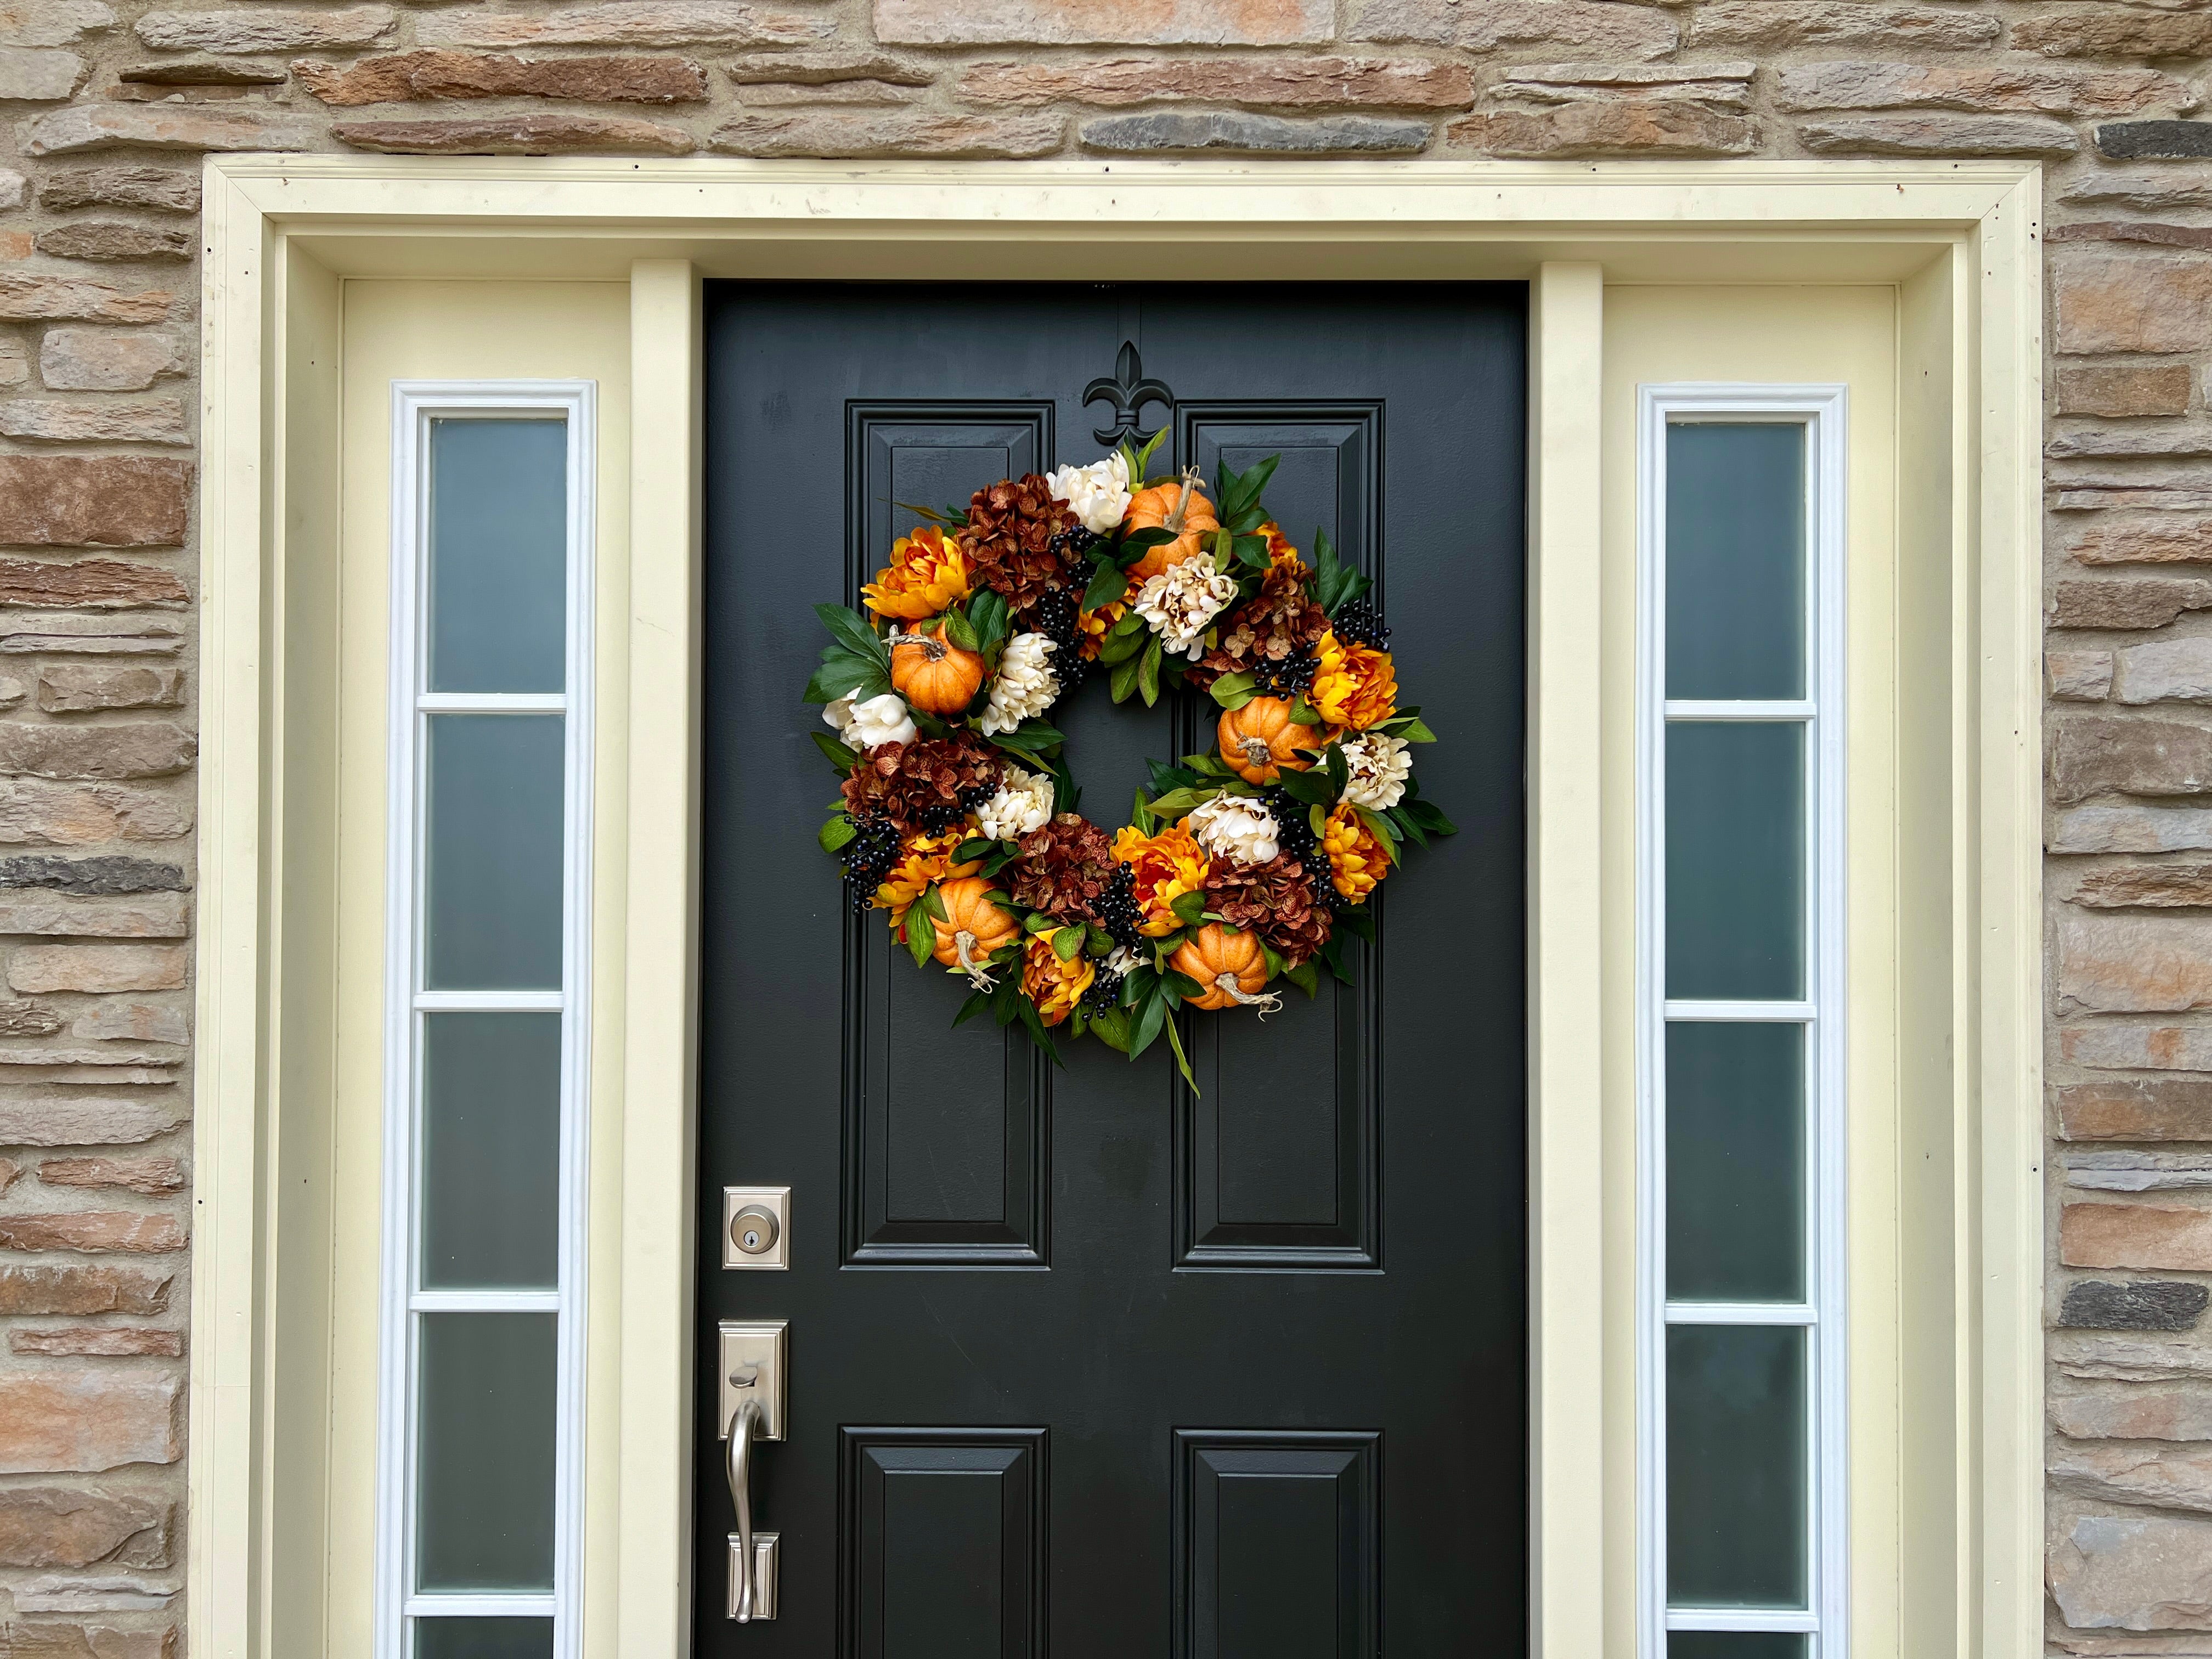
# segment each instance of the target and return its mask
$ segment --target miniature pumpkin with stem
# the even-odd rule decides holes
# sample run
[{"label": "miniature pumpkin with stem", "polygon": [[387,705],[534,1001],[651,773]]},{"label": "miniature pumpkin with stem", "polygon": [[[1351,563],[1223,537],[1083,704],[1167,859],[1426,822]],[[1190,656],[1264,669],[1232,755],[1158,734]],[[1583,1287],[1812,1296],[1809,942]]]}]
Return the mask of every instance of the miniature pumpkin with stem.
[{"label": "miniature pumpkin with stem", "polygon": [[1267,964],[1259,936],[1255,933],[1210,922],[1178,947],[1170,958],[1170,967],[1199,983],[1204,994],[1188,1000],[1190,1006],[1216,1011],[1233,1006],[1255,1006],[1266,1012],[1281,1006],[1278,995],[1261,992],[1268,976]]},{"label": "miniature pumpkin with stem", "polygon": [[1139,583],[1201,552],[1205,538],[1220,528],[1212,504],[1199,487],[1199,474],[1190,468],[1178,479],[1144,488],[1134,494],[1123,521],[1129,531],[1153,529],[1169,531],[1174,538],[1147,548],[1128,572],[1133,583]]},{"label": "miniature pumpkin with stem", "polygon": [[942,719],[963,713],[984,678],[985,666],[982,656],[951,643],[946,637],[948,623],[941,620],[934,631],[896,635],[887,642],[890,651],[892,686],[911,707]]},{"label": "miniature pumpkin with stem", "polygon": [[1217,725],[1219,751],[1223,761],[1243,781],[1258,785],[1274,781],[1281,769],[1306,770],[1312,765],[1312,756],[1300,751],[1313,739],[1313,731],[1292,720],[1292,704],[1277,697],[1255,697],[1240,708],[1226,710]]}]

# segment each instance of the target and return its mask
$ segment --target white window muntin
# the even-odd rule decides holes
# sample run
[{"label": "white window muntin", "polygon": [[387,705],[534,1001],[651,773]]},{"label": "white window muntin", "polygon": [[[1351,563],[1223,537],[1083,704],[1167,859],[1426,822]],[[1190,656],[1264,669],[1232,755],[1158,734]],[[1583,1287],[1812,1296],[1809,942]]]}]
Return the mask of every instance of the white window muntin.
[{"label": "white window muntin", "polygon": [[[592,381],[393,381],[384,1145],[374,1644],[379,1659],[412,1659],[418,1618],[547,1618],[553,1659],[574,1659],[580,1643],[589,994],[593,555],[597,386]],[[416,1492],[421,1315],[443,1312],[550,1313],[556,1317],[551,1588],[550,1592],[418,1593]],[[424,1290],[421,1245],[424,1016],[436,1012],[558,1012],[560,1030],[556,1285],[549,1290]],[[562,716],[561,984],[556,990],[427,990],[425,954],[428,720],[434,714]],[[564,427],[565,620],[561,692],[432,692],[427,689],[431,430],[434,421],[526,418]]]},{"label": "white window muntin", "polygon": [[[1638,1622],[1642,1659],[1666,1659],[1669,1632],[1803,1632],[1808,1659],[1844,1659],[1848,1593],[1844,1307],[1844,854],[1843,617],[1844,610],[1846,390],[1840,386],[1685,383],[1638,387],[1638,449],[1637,898]],[[1728,1324],[1805,1328],[1808,1593],[1804,1607],[1668,1605],[1667,1332],[1673,1326]],[[1798,1023],[1805,1031],[1804,1301],[1796,1304],[1671,1301],[1667,1297],[1666,1028],[1674,1021]],[[1804,727],[1804,999],[1798,1000],[1696,1001],[1666,998],[1666,757],[1670,721],[1787,721]],[[1666,695],[1668,431],[1672,425],[1695,422],[1789,422],[1804,428],[1805,699],[1759,701],[1670,701]]]}]

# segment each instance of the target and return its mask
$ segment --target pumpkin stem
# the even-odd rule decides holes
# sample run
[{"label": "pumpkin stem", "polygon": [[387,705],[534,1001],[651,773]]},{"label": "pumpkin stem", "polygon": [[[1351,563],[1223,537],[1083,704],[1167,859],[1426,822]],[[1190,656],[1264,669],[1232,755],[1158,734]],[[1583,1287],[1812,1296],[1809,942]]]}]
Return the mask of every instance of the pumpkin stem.
[{"label": "pumpkin stem", "polygon": [[1253,994],[1243,992],[1237,974],[1224,970],[1215,976],[1215,988],[1230,998],[1237,1005],[1257,1008],[1263,1020],[1267,1012],[1279,1011],[1282,1005],[1280,995],[1271,992]]},{"label": "pumpkin stem", "polygon": [[1182,532],[1188,506],[1194,489],[1200,481],[1199,471],[1193,465],[1186,469],[1182,476],[1182,489],[1176,506],[1164,521],[1164,527],[1175,532],[1179,537]]},{"label": "pumpkin stem", "polygon": [[1273,758],[1272,750],[1265,740],[1256,738],[1247,738],[1242,740],[1241,747],[1248,763],[1255,766],[1267,765]]},{"label": "pumpkin stem", "polygon": [[971,957],[970,951],[979,942],[975,935],[969,930],[962,929],[955,933],[956,955],[959,969],[965,972],[971,984],[980,990],[988,990],[994,988],[994,981],[985,961]]},{"label": "pumpkin stem", "polygon": [[941,637],[919,633],[895,634],[887,640],[887,647],[892,650],[905,645],[919,645],[924,647],[928,660],[932,662],[941,661],[946,656],[947,647]]}]

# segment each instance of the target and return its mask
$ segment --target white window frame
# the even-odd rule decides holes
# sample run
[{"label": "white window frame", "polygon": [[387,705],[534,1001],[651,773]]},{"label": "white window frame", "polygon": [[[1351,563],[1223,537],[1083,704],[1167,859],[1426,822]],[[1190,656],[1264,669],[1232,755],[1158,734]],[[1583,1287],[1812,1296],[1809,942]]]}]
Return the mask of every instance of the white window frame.
[{"label": "white window frame", "polygon": [[[1840,386],[1681,383],[1639,386],[1638,418],[1637,927],[1638,1271],[1638,1565],[1639,1654],[1663,1659],[1670,1631],[1798,1632],[1808,1636],[1808,1659],[1844,1659],[1848,1653],[1849,1562],[1845,1304],[1844,854],[1844,617],[1845,613],[1846,390]],[[1807,1611],[1668,1607],[1665,1331],[1670,1324],[1801,1325],[1808,1328],[1808,1590]],[[1670,1019],[1802,1021],[1807,1035],[1807,1300],[1800,1305],[1670,1304],[1666,1297],[1665,1035]],[[1807,998],[1802,1003],[1669,1001],[1664,997],[1665,738],[1669,719],[1802,721],[1807,729]],[[1808,702],[1669,702],[1664,689],[1667,430],[1670,424],[1709,421],[1789,422],[1806,428]]]},{"label": "white window frame", "polygon": [[[384,1145],[374,1651],[380,1659],[412,1659],[412,1620],[418,1616],[550,1616],[553,1659],[573,1659],[580,1649],[587,1193],[594,518],[597,435],[596,384],[583,380],[393,381]],[[550,1594],[417,1595],[416,1591],[416,1314],[440,1311],[551,1311],[556,1316],[553,1589]],[[562,1013],[556,1289],[548,1291],[419,1291],[420,1016],[429,1012],[553,1011]],[[422,984],[424,733],[430,714],[564,714],[562,987],[553,992],[424,992]],[[430,693],[422,690],[428,530],[429,422],[435,417],[563,419],[567,424],[565,692],[550,694]]]}]

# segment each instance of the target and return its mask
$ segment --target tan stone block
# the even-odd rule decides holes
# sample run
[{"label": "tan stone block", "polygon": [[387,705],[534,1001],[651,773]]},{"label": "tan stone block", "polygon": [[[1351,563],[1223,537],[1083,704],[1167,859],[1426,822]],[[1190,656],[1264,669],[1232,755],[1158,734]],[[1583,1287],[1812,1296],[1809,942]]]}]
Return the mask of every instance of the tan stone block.
[{"label": "tan stone block", "polygon": [[21,339],[0,337],[0,387],[24,384],[29,379],[29,362],[27,351]]},{"label": "tan stone block", "polygon": [[418,46],[502,47],[538,45],[661,46],[692,44],[799,46],[826,40],[836,31],[833,18],[768,10],[740,0],[612,0],[600,3],[538,13],[487,11],[470,7],[419,15],[414,30]]},{"label": "tan stone block", "polygon": [[[43,1620],[0,1625],[0,1659],[175,1659],[175,1627],[149,1629]],[[17,1611],[83,1610],[83,1596],[69,1590],[40,1595],[27,1584],[18,1587],[15,1601]]]},{"label": "tan stone block", "polygon": [[0,1473],[99,1472],[136,1463],[171,1463],[181,1457],[183,1448],[179,1403],[182,1379],[113,1368],[90,1370],[33,1373],[0,1377]]},{"label": "tan stone block", "polygon": [[[2094,566],[2141,562],[2212,562],[2212,519],[2194,517],[2174,520],[2111,520],[2093,524],[2073,538],[2066,550],[2078,562]],[[2191,372],[2185,365],[2176,366],[2185,377]]]},{"label": "tan stone block", "polygon": [[2105,351],[2175,352],[2196,350],[2212,343],[2212,259],[2185,255],[2136,256],[2070,251],[2054,260],[2051,292],[2057,324],[2056,347],[2060,353],[2076,354]]},{"label": "tan stone block", "polygon": [[[169,291],[156,289],[126,290],[94,279],[58,276],[0,274],[0,320],[80,320],[134,323],[157,323],[167,319],[177,295]],[[0,489],[0,501],[11,492]],[[7,460],[22,460],[27,458],[7,457]]]},{"label": "tan stone block", "polygon": [[189,230],[168,226],[148,226],[120,222],[76,222],[41,231],[35,239],[38,251],[51,257],[102,261],[184,260],[193,257],[197,240]]},{"label": "tan stone block", "polygon": [[2145,245],[2201,249],[2212,247],[2212,227],[2141,221],[2083,221],[2051,227],[2045,234],[2049,244],[2087,242],[2130,242]]},{"label": "tan stone block", "polygon": [[873,39],[884,43],[927,45],[978,44],[1071,45],[1091,43],[1219,46],[1266,46],[1327,42],[1334,33],[1334,7],[1325,0],[1237,0],[1228,5],[1203,0],[1158,0],[1137,8],[1112,0],[872,0]]},{"label": "tan stone block", "polygon": [[46,329],[40,346],[40,373],[44,384],[57,390],[107,391],[139,391],[149,386],[155,380],[187,372],[191,366],[179,338],[168,334],[113,329],[57,327]]},{"label": "tan stone block", "polygon": [[2070,1064],[2102,1070],[2212,1071],[2212,1030],[2196,1027],[2095,1024],[2069,1025],[2059,1030],[2059,1057]]},{"label": "tan stone block", "polygon": [[65,1099],[0,1100],[0,1145],[21,1146],[64,1146],[136,1144],[147,1141],[181,1126],[188,1116],[184,1103],[172,1100],[93,1099],[73,1097]]},{"label": "tan stone block", "polygon": [[2051,1451],[2047,1468],[2055,1486],[2091,1498],[2197,1512],[2212,1512],[2212,1447],[2179,1449],[2062,1443]]},{"label": "tan stone block", "polygon": [[1449,142],[1503,157],[1560,158],[1616,155],[1687,157],[1747,154],[1759,145],[1759,129],[1751,120],[1674,100],[1640,102],[1591,100],[1537,112],[1491,111],[1453,124],[1446,130]]},{"label": "tan stone block", "polygon": [[[1078,137],[1086,149],[1125,154],[1191,155],[1198,154],[1303,155],[1407,155],[1425,149],[1432,135],[1429,123],[1418,118],[1335,114],[1291,118],[1249,112],[1159,110],[1097,117],[1083,122]],[[1030,119],[1048,123],[1057,118],[1038,117]]]},{"label": "tan stone block", "polygon": [[2080,149],[2080,138],[2072,128],[2057,120],[2040,116],[1929,115],[1850,117],[1799,122],[1796,129],[1799,143],[1815,154],[2043,157],[2071,155]]},{"label": "tan stone block", "polygon": [[767,156],[875,157],[878,156],[998,157],[1033,156],[1057,151],[1065,141],[1065,122],[1059,115],[986,116],[884,114],[824,111],[818,113],[746,116],[724,124],[713,133],[709,147],[722,153]]},{"label": "tan stone block", "polygon": [[2212,54],[2212,18],[2201,15],[2160,15],[2126,7],[2081,4],[2021,21],[2013,26],[2009,43],[2015,48],[2053,56],[2147,60],[2203,58]]},{"label": "tan stone block", "polygon": [[2054,1335],[2048,1357],[2059,1375],[2076,1379],[2138,1382],[2202,1382],[2212,1379],[2212,1351],[2183,1342],[2104,1338],[2069,1342],[2063,1335]]},{"label": "tan stone block", "polygon": [[2046,837],[2046,848],[2052,853],[2154,853],[2212,849],[2212,811],[2118,805],[2075,808],[2056,815]]},{"label": "tan stone block", "polygon": [[772,82],[822,85],[847,81],[866,81],[912,88],[927,87],[935,78],[929,70],[869,49],[848,47],[813,52],[751,53],[725,64],[725,72],[732,82],[743,85]]},{"label": "tan stone block", "polygon": [[2111,867],[2091,872],[2084,875],[2069,897],[2074,903],[2094,908],[2202,908],[2212,904],[2212,865],[2199,863],[2164,863]]},{"label": "tan stone block", "polygon": [[183,895],[159,893],[127,897],[87,898],[39,893],[0,893],[0,933],[82,937],[179,938],[188,932],[187,902]]},{"label": "tan stone block", "polygon": [[39,1167],[38,1180],[44,1185],[83,1188],[123,1188],[153,1196],[182,1191],[186,1182],[183,1165],[177,1158],[164,1157],[111,1158],[106,1156],[43,1159]]},{"label": "tan stone block", "polygon": [[9,956],[7,965],[7,981],[15,990],[40,992],[72,991],[106,993],[181,989],[185,984],[189,952],[174,945],[22,945]]},{"label": "tan stone block", "polygon": [[0,258],[14,261],[27,259],[33,251],[33,234],[26,229],[9,228],[0,231]]},{"label": "tan stone block", "polygon": [[116,1252],[166,1255],[184,1249],[189,1239],[177,1218],[166,1214],[111,1211],[0,1215],[0,1249],[29,1252],[73,1251],[89,1254]]},{"label": "tan stone block", "polygon": [[2077,1439],[2212,1441],[2212,1390],[2187,1385],[2136,1384],[2107,1389],[2053,1389],[2048,1397],[2049,1419],[2058,1432]]},{"label": "tan stone block", "polygon": [[184,700],[182,672],[175,667],[125,665],[52,663],[41,665],[37,678],[37,698],[39,708],[51,714],[123,708],[181,707]]},{"label": "tan stone block", "polygon": [[38,186],[40,205],[52,210],[67,210],[89,206],[135,207],[174,213],[197,213],[201,198],[198,175],[141,164],[82,168],[42,177]]},{"label": "tan stone block", "polygon": [[0,1487],[0,1565],[16,1568],[80,1568],[98,1565],[156,1569],[172,1563],[173,1510],[166,1500],[137,1493],[87,1491],[75,1487]]},{"label": "tan stone block", "polygon": [[922,90],[908,86],[860,79],[815,83],[749,83],[741,88],[738,94],[742,108],[781,108],[806,106],[908,106],[921,100]]},{"label": "tan stone block", "polygon": [[0,606],[67,606],[91,609],[151,607],[173,608],[188,605],[191,595],[180,578],[171,571],[154,565],[98,557],[73,561],[0,557]]},{"label": "tan stone block", "polygon": [[2212,1006],[2212,927],[2196,919],[2159,915],[2062,915],[2053,930],[2057,960],[2056,991],[2061,1003],[2094,1012],[2174,1012]]},{"label": "tan stone block", "polygon": [[1580,102],[1595,96],[1615,96],[1642,101],[1685,100],[1733,110],[1748,107],[1750,82],[1758,65],[1752,61],[1691,64],[1614,64],[1594,62],[1515,65],[1504,71],[1490,89],[1493,98],[1550,103]]},{"label": "tan stone block", "polygon": [[[34,156],[94,150],[118,146],[183,151],[295,151],[312,147],[319,135],[313,118],[285,112],[238,109],[219,110],[207,106],[164,102],[156,104],[79,104],[39,117],[21,128],[22,153]],[[141,22],[141,28],[162,15],[221,17],[223,14],[153,14]],[[312,39],[295,43],[300,47],[326,43]]]},{"label": "tan stone block", "polygon": [[2212,701],[2212,639],[2202,635],[2185,639],[2154,641],[2126,647],[2118,653],[2113,689],[2119,702],[2141,706],[2165,700]]},{"label": "tan stone block", "polygon": [[183,402],[173,397],[141,399],[111,399],[93,403],[64,402],[21,398],[0,404],[0,435],[50,442],[140,442],[181,445],[191,442]]},{"label": "tan stone block", "polygon": [[2212,581],[2167,580],[2109,580],[2063,581],[2056,584],[2047,618],[2052,627],[2112,629],[2149,629],[2167,626],[2185,611],[2212,607]]},{"label": "tan stone block", "polygon": [[1363,41],[1410,41],[1453,45],[1474,52],[1535,49],[1558,54],[1645,60],[1667,55],[1678,45],[1679,29],[1675,18],[1653,7],[1621,3],[1589,3],[1587,0],[1492,0],[1489,4],[1468,5],[1455,0],[1369,0],[1354,13],[1346,38]]},{"label": "tan stone block", "polygon": [[[0,1315],[83,1316],[112,1314],[149,1316],[166,1310],[173,1279],[171,1272],[132,1267],[99,1265],[31,1266],[0,1264]],[[4,1488],[0,1488],[0,1536],[4,1534]],[[6,1562],[9,1565],[40,1564]]]},{"label": "tan stone block", "polygon": [[707,74],[698,64],[681,58],[599,56],[540,59],[432,49],[360,60],[345,67],[307,61],[293,66],[299,85],[325,104],[343,106],[413,100],[531,96],[601,102],[667,103],[699,100],[707,95]]},{"label": "tan stone block", "polygon": [[190,1040],[187,1017],[181,1006],[112,997],[96,1004],[76,1019],[72,1029],[76,1036],[94,1040],[121,1041],[182,1045]]},{"label": "tan stone block", "polygon": [[237,53],[276,52],[369,44],[392,33],[398,15],[387,5],[360,5],[325,10],[292,9],[273,7],[232,7],[205,10],[149,12],[140,18],[135,32],[146,45],[161,50]]},{"label": "tan stone block", "polygon": [[2193,373],[2187,364],[2060,366],[2056,377],[2056,406],[2058,413],[2116,417],[2183,415],[2189,410],[2193,385]]},{"label": "tan stone block", "polygon": [[2054,699],[2069,701],[2102,701],[2111,690],[2113,671],[2112,653],[2102,651],[2056,650],[2046,653],[2045,661],[2049,693]]},{"label": "tan stone block", "polygon": [[476,118],[338,122],[331,128],[332,137],[356,148],[391,154],[526,155],[631,153],[676,155],[689,154],[697,146],[690,134],[665,125],[629,118],[551,113],[520,113]]},{"label": "tan stone block", "polygon": [[1690,19],[1689,45],[1698,47],[1749,47],[1776,49],[1798,46],[1850,45],[1886,49],[1949,51],[1984,46],[1995,41],[2001,29],[1997,18],[1986,13],[1927,6],[1868,3],[1866,0],[1729,0],[1698,8]]},{"label": "tan stone block", "polygon": [[0,0],[0,43],[29,46],[70,46],[88,34],[104,32],[117,21],[114,11],[99,0]]},{"label": "tan stone block", "polygon": [[183,1354],[183,1333],[179,1330],[137,1327],[79,1327],[57,1329],[15,1329],[9,1332],[9,1350],[16,1353],[47,1356],[93,1357],[154,1356],[177,1358]]},{"label": "tan stone block", "polygon": [[2122,719],[2082,715],[2053,721],[2047,777],[2052,799],[2072,802],[2107,792],[2153,796],[2183,796],[2212,793],[2212,732],[2199,726],[2169,720]]},{"label": "tan stone block", "polygon": [[96,617],[59,611],[19,618],[0,616],[0,654],[176,654],[182,649],[183,634],[178,625],[167,620],[132,617]]},{"label": "tan stone block", "polygon": [[1148,58],[1107,56],[1064,63],[998,60],[975,64],[963,76],[958,90],[962,97],[995,106],[1043,106],[1063,101],[1108,106],[1189,100],[1284,106],[1391,106],[1462,109],[1474,100],[1473,75],[1466,66],[1429,60],[1322,58]]},{"label": "tan stone block", "polygon": [[70,97],[85,70],[84,59],[71,52],[51,49],[0,46],[0,100],[13,101],[58,101]]},{"label": "tan stone block", "polygon": [[2191,425],[2158,426],[2151,428],[2096,427],[2061,433],[2048,439],[2044,448],[2046,458],[2056,459],[2198,459],[2212,455],[2212,427],[2202,423]]},{"label": "tan stone block", "polygon": [[112,784],[61,784],[37,780],[0,778],[0,844],[85,845],[125,838],[172,839],[190,832],[193,806],[189,797],[173,797]]},{"label": "tan stone block", "polygon": [[2142,70],[2086,70],[2066,67],[1971,66],[1851,61],[1784,66],[1777,76],[1776,106],[1784,110],[1921,108],[1996,112],[2036,112],[2052,115],[2131,113],[2154,107],[2192,109],[2198,100],[2187,85],[2168,76]]},{"label": "tan stone block", "polygon": [[192,469],[185,461],[129,456],[72,457],[0,455],[0,545],[139,547],[179,545],[184,538]]},{"label": "tan stone block", "polygon": [[[0,999],[0,1036],[38,1036],[52,1035],[62,1028],[59,1017],[41,1003]],[[5,1181],[0,1181],[0,1188],[4,1188]]]},{"label": "tan stone block", "polygon": [[0,721],[0,773],[55,779],[131,779],[170,775],[189,769],[196,754],[196,740],[191,733],[170,721],[149,720],[105,726],[36,725]]},{"label": "tan stone block", "polygon": [[2061,1261],[2072,1267],[2212,1272],[2212,1211],[2142,1204],[2086,1202],[2064,1205],[2061,1222]]}]

